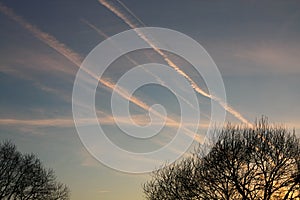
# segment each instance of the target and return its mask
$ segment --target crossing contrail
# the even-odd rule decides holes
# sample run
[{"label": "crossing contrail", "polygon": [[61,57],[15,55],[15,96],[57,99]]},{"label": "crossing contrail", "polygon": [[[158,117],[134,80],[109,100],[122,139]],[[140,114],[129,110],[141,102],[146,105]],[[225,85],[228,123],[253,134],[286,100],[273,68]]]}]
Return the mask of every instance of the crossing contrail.
[{"label": "crossing contrail", "polygon": [[[103,31],[97,27],[95,25],[84,19],[81,19],[81,21],[94,30],[100,35],[104,38],[110,40],[113,46],[114,44],[122,53],[122,49],[119,49],[118,45],[113,42],[115,41],[111,41],[111,38]],[[143,67],[144,71],[154,77],[161,85],[166,86],[165,82],[159,77],[155,74],[148,70],[147,68]],[[172,90],[173,93],[181,99],[188,105],[192,108],[195,109],[197,108],[193,105],[186,99],[182,96],[178,94],[174,93],[176,92]],[[128,55],[126,54],[125,54],[125,56],[134,66],[138,66],[140,64]],[[205,118],[209,119],[211,117],[206,114],[202,112],[201,111],[201,116],[202,114]],[[149,57],[150,60],[154,62],[150,57]]]},{"label": "crossing contrail", "polygon": [[[28,22],[20,16],[16,14],[13,10],[0,3],[0,12],[1,12],[30,32],[37,38],[42,42],[52,48],[73,63],[79,68],[81,67],[81,63],[83,59],[79,54],[75,52],[64,44],[59,41],[51,35],[41,30]],[[147,104],[138,98],[131,95],[126,90],[107,79],[100,78],[92,72],[87,69],[82,67],[81,69],[93,78],[97,80],[112,91],[114,91],[124,98],[143,109],[151,112],[155,115],[163,119],[166,118],[166,122],[172,123],[176,123],[180,127],[182,124],[171,118],[167,116],[166,117],[159,113],[154,110],[150,109],[151,107]],[[186,132],[187,135],[192,136],[194,135],[199,136],[198,135],[184,126],[183,128]],[[196,139],[199,137],[194,137],[198,142],[202,142]]]},{"label": "crossing contrail", "polygon": [[[119,4],[124,7],[131,15],[132,16],[129,16],[125,13],[123,12],[111,3],[105,0],[99,0],[100,3],[107,8],[126,23],[127,25],[135,30],[139,37],[141,37],[144,41],[148,43],[152,49],[162,57],[168,65],[174,69],[175,71],[184,77],[188,80],[192,88],[198,93],[206,97],[218,102],[223,108],[234,116],[242,122],[252,127],[252,123],[251,123],[240,113],[221,99],[206,92],[195,83],[184,71],[180,69],[180,67],[175,64],[165,53],[155,46],[155,44],[142,32],[137,29],[139,23],[143,25],[143,22],[138,18],[133,13],[128,7],[126,7],[124,3]],[[134,21],[129,18],[133,18],[138,22],[132,22]],[[117,1],[120,2],[120,0]]]}]

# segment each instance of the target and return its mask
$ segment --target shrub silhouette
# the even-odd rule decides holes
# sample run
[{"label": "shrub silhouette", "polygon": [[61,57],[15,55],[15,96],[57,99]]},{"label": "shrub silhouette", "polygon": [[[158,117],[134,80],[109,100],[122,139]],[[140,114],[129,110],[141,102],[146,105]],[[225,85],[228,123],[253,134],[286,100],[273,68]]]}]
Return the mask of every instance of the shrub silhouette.
[{"label": "shrub silhouette", "polygon": [[69,199],[69,189],[64,184],[57,182],[53,170],[49,169],[45,169],[39,159],[35,155],[31,154],[23,154],[16,150],[16,146],[10,142],[4,142],[0,144],[0,199],[13,200],[58,200],[65,200]]},{"label": "shrub silhouette", "polygon": [[227,200],[231,199],[252,200],[277,200],[300,199],[300,144],[295,134],[280,126],[272,126],[268,124],[266,119],[262,118],[253,128],[228,125],[221,130],[215,130],[215,133],[221,133],[215,144],[209,153],[205,155],[205,148],[201,147],[197,148],[192,156],[165,167],[157,171],[153,172],[151,180],[144,184],[143,188],[146,198],[150,200],[170,200],[178,199],[185,200],[204,199]]}]

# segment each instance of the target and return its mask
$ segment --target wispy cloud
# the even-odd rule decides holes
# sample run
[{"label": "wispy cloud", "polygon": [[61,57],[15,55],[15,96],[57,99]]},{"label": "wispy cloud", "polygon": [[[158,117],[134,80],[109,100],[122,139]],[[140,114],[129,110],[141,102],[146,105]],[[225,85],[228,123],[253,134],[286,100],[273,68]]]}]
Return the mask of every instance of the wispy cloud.
[{"label": "wispy cloud", "polygon": [[1,125],[12,126],[10,125],[17,126],[29,126],[44,127],[48,127],[52,126],[59,127],[70,127],[74,125],[74,123],[73,119],[70,119],[59,118],[55,119],[35,119],[37,120],[32,119],[28,120],[18,119],[0,119],[0,123]]},{"label": "wispy cloud", "polygon": [[103,193],[110,193],[112,191],[106,190],[98,190],[97,192],[102,194]]},{"label": "wispy cloud", "polygon": [[[26,119],[4,118],[0,119],[0,124],[6,126],[21,126],[44,127],[74,127],[74,122],[73,118],[59,118],[37,119]],[[132,115],[130,120],[126,117],[121,117],[113,116],[106,114],[105,113],[103,117],[99,117],[96,119],[82,119],[78,121],[78,124],[89,125],[96,125],[100,123],[104,125],[114,125],[116,120],[118,120],[118,122],[122,124],[131,125],[132,123],[131,119],[136,123],[140,125],[146,125],[148,121],[149,122],[150,122],[148,117],[149,116],[137,114],[139,115]],[[203,128],[207,128],[208,127],[208,123],[197,124],[193,123],[187,123],[186,122],[185,127],[194,128],[192,129],[199,127]],[[174,120],[167,120],[165,125],[169,127],[173,127],[177,128],[179,126],[178,122],[174,122]],[[152,122],[153,125],[160,125],[160,123]]]},{"label": "wispy cloud", "polygon": [[239,49],[239,51],[235,53],[236,59],[243,59],[243,61],[250,62],[258,66],[257,67],[252,67],[254,71],[256,69],[261,73],[264,71],[268,72],[273,72],[284,74],[289,74],[300,73],[299,66],[300,66],[299,47],[297,47],[290,45],[289,46],[276,44],[268,44],[257,44],[250,47],[246,49]]},{"label": "wispy cloud", "polygon": [[50,87],[44,84],[35,77],[30,73],[27,73],[23,71],[25,70],[21,70],[11,67],[2,65],[0,68],[0,72],[1,72],[8,75],[16,77],[23,80],[30,81],[32,82],[35,87],[45,92],[53,94],[62,99],[66,102],[70,103],[71,101],[71,95],[66,92],[67,91],[62,91],[62,89],[61,88],[57,89],[53,87]]},{"label": "wispy cloud", "polygon": [[81,166],[86,167],[97,167],[99,166],[99,162],[90,154],[89,154],[87,150],[83,149],[80,152],[79,150],[79,155],[81,158]]}]

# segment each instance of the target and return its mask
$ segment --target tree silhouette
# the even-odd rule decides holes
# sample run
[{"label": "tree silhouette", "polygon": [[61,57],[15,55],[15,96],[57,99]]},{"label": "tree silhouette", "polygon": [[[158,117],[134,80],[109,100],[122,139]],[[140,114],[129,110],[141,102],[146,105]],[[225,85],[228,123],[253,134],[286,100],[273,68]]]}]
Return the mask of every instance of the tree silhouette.
[{"label": "tree silhouette", "polygon": [[222,200],[236,199],[247,200],[275,200],[279,199],[283,200],[300,199],[300,144],[295,134],[280,126],[270,126],[264,118],[252,128],[228,125],[221,130],[214,131],[221,134],[211,151],[203,157],[206,148],[199,147],[192,156],[184,159],[174,164],[165,167],[153,173],[151,180],[144,184],[143,188],[147,199],[152,200],[172,200],[176,199],[183,200],[209,199]]},{"label": "tree silhouette", "polygon": [[65,200],[69,199],[69,189],[64,184],[57,182],[53,170],[49,169],[45,169],[42,164],[38,158],[32,154],[23,154],[16,150],[16,146],[10,142],[4,142],[0,144],[0,199],[13,200],[33,200],[31,199],[40,200]]}]

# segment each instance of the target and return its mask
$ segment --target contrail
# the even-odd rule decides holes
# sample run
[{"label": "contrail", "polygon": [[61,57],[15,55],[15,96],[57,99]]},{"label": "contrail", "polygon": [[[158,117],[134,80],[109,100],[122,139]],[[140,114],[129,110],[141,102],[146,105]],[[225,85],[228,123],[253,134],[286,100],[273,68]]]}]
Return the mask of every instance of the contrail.
[{"label": "contrail", "polygon": [[[30,32],[37,38],[41,41],[49,46],[73,63],[79,68],[83,59],[79,54],[75,52],[59,41],[54,37],[49,34],[42,31],[22,18],[22,17],[14,13],[13,10],[7,7],[0,3],[0,12],[1,12],[19,24],[24,28]],[[163,119],[166,118],[158,112],[150,110],[150,106],[136,97],[132,96],[125,90],[111,81],[109,80],[97,77],[94,73],[85,68],[80,68],[92,77],[111,90],[117,92],[121,96],[136,105],[147,111],[150,111],[157,116]],[[187,135],[191,136],[198,133],[195,133],[185,127],[183,127]],[[181,124],[171,118],[167,117],[167,121],[174,123],[177,123],[179,127]],[[197,139],[197,137],[194,138]]]},{"label": "contrail", "polygon": [[[250,126],[252,126],[252,124],[237,111],[229,105],[222,100],[210,94],[209,94],[199,87],[195,82],[170,59],[168,57],[165,53],[155,46],[155,44],[142,32],[138,30],[135,29],[139,27],[123,12],[116,7],[111,3],[110,3],[105,0],[99,0],[100,3],[111,11],[120,18],[129,26],[135,30],[139,37],[140,37],[146,42],[150,45],[150,47],[162,57],[168,65],[172,67],[178,73],[184,77],[190,82],[191,86],[195,91],[204,96],[218,102],[223,108],[244,123]],[[124,3],[119,4],[125,7],[124,8],[138,21],[142,21],[134,15],[132,11],[130,11],[128,7],[124,6]],[[119,0],[117,1],[120,2]]]},{"label": "contrail", "polygon": [[119,4],[125,8],[137,21],[138,19],[138,21],[142,26],[146,26],[141,19],[134,14],[122,1],[118,0],[116,0]]},{"label": "contrail", "polygon": [[[83,59],[80,55],[72,50],[62,43],[57,40],[56,38],[49,34],[42,31],[35,26],[26,21],[20,16],[16,14],[9,8],[0,3],[0,11],[11,19],[15,21],[19,24],[24,28],[30,32],[37,38],[41,41],[49,46],[62,55],[77,66],[79,69]],[[129,100],[133,103],[144,109],[149,109],[150,107],[146,104],[138,99],[134,97],[130,97],[130,95],[126,93],[121,87],[115,88],[116,85],[112,82],[108,80],[106,80],[102,78],[98,78],[95,74],[91,72],[87,69],[83,68],[84,71],[95,79],[100,81],[100,83],[101,83],[110,89],[113,90],[115,89],[117,93],[121,95],[123,97]]]},{"label": "contrail", "polygon": [[[24,126],[48,127],[54,126],[57,127],[72,127],[74,126],[74,122],[73,118],[59,118],[37,119],[27,119],[5,118],[0,118],[0,125],[11,126],[11,125]],[[116,117],[107,114],[100,111],[100,113],[103,113],[104,117],[99,117],[95,120],[96,119],[81,119],[77,122],[80,124],[88,124],[95,125],[99,123],[107,125],[114,125],[115,123]],[[147,118],[145,115],[133,115],[132,118],[134,121],[141,124],[144,123]],[[208,127],[208,123],[196,124],[192,123],[188,123],[187,122],[186,127],[195,127],[199,126],[203,128],[207,128]],[[130,125],[132,121],[129,121],[127,117],[117,117],[119,122],[123,124],[126,124]],[[167,121],[166,124],[169,127],[174,128],[178,127],[178,123],[174,123],[170,121]],[[160,125],[160,123],[154,123],[154,125]]]},{"label": "contrail", "polygon": [[22,17],[17,15],[9,8],[0,3],[0,11],[11,19],[15,21],[21,25],[21,26],[29,31],[37,38],[45,43],[64,56],[68,59],[75,64],[80,66],[82,59],[79,55],[68,48],[63,44],[58,41],[52,36],[38,29],[38,28],[24,20]]},{"label": "contrail", "polygon": [[[81,19],[81,21],[97,32],[100,35],[104,38],[110,40],[112,44],[116,46],[121,52],[122,50],[123,49],[119,49],[119,47],[112,41],[108,35],[107,35],[100,29],[93,24],[88,21],[84,19]],[[146,72],[155,78],[161,85],[166,86],[165,82],[159,77],[155,74],[148,70],[147,68],[143,67],[143,68],[145,71]],[[177,96],[182,99],[185,103],[194,109],[196,109],[194,105],[193,105],[186,99],[180,95],[176,94],[176,96]],[[134,66],[138,66],[140,64],[137,62],[132,58],[126,54],[125,56]],[[208,115],[202,112],[201,111],[201,115],[202,115],[208,119],[210,118]],[[175,92],[176,91],[171,91],[174,92],[175,95]],[[149,58],[150,60],[152,59],[150,58]]]},{"label": "contrail", "polygon": [[[104,38],[107,39],[111,40],[110,39],[110,37],[108,35],[98,28],[93,24],[88,21],[84,19],[81,19],[81,21],[94,30],[100,35]],[[136,66],[140,64],[138,63],[133,59],[130,56],[126,55],[125,56],[130,62]],[[114,44],[112,40],[111,43],[113,43]]]}]

